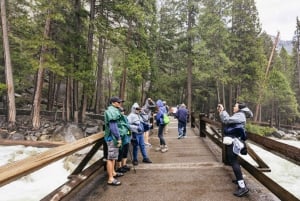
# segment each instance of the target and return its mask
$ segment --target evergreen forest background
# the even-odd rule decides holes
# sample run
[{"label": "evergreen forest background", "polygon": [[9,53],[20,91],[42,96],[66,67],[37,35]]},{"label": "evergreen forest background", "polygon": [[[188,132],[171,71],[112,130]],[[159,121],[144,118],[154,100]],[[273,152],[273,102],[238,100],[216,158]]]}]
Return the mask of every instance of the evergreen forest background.
[{"label": "evergreen forest background", "polygon": [[[16,108],[27,108],[31,109],[32,128],[40,128],[41,111],[61,111],[65,114],[63,120],[70,122],[84,122],[87,112],[99,114],[104,111],[111,96],[119,96],[127,101],[123,104],[128,110],[135,101],[142,105],[148,96],[155,100],[160,99],[165,100],[170,107],[184,102],[190,111],[196,113],[214,113],[218,103],[223,103],[229,112],[236,101],[245,101],[254,113],[253,121],[273,121],[277,124],[294,124],[299,122],[300,81],[299,49],[300,33],[300,20],[295,18],[295,32],[292,47],[287,50],[284,46],[276,45],[276,33],[266,33],[262,31],[254,0],[73,0],[1,0],[1,38],[4,42],[0,44],[0,100],[2,108],[6,109],[8,127],[13,128],[16,123]],[[280,41],[280,44],[290,42]]]}]

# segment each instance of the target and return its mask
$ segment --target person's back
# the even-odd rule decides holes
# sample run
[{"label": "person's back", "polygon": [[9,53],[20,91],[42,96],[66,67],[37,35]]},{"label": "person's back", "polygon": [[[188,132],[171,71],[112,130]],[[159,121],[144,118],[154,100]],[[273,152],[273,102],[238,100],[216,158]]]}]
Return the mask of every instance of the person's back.
[{"label": "person's back", "polygon": [[176,117],[178,120],[179,121],[183,122],[187,122],[188,112],[189,111],[185,108],[186,107],[182,105],[177,111],[176,113]]},{"label": "person's back", "polygon": [[181,139],[186,137],[186,127],[188,116],[188,110],[186,108],[185,104],[181,104],[175,115],[175,116],[178,120],[178,139]]}]

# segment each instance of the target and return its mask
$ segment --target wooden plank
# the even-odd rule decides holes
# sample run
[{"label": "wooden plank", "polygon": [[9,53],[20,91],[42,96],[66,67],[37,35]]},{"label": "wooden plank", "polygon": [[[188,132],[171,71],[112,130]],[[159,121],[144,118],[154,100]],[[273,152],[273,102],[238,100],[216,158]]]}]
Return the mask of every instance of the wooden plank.
[{"label": "wooden plank", "polygon": [[49,150],[34,156],[18,161],[5,165],[0,167],[0,187],[30,173],[31,173],[51,163],[71,154],[77,151],[93,144],[104,137],[104,133],[98,133],[85,138],[81,139],[72,143],[53,148]]},{"label": "wooden plank", "polygon": [[39,147],[44,148],[44,147],[48,148],[60,146],[66,144],[65,142],[57,142],[43,141],[39,141],[21,140],[12,140],[0,139],[0,145],[11,146],[21,145],[26,146]]},{"label": "wooden plank", "polygon": [[247,142],[246,143],[248,153],[257,163],[259,167],[258,168],[262,171],[266,172],[270,172],[271,171],[269,167],[261,158],[262,157],[259,157],[253,149],[249,146]]},{"label": "wooden plank", "polygon": [[[99,169],[101,169],[104,164],[102,159],[100,159],[81,173],[77,175],[73,175],[70,180],[43,198],[41,201],[57,201],[62,200],[68,197],[72,196],[72,194],[76,194],[76,190],[80,190],[81,186],[85,184]],[[65,200],[69,200],[71,199],[67,199]]]}]

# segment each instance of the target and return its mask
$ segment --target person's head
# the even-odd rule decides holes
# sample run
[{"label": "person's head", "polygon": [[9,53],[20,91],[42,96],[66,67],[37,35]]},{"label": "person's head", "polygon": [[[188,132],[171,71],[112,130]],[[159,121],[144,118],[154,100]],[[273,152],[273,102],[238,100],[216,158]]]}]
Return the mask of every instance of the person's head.
[{"label": "person's head", "polygon": [[138,103],[134,103],[132,107],[132,112],[137,114],[140,113],[141,109]]},{"label": "person's head", "polygon": [[237,102],[234,106],[233,108],[233,112],[235,113],[242,109],[246,107],[246,104],[241,102]]},{"label": "person's head", "polygon": [[125,101],[123,100],[118,97],[115,96],[110,99],[110,104],[118,108],[121,107],[121,103]]}]

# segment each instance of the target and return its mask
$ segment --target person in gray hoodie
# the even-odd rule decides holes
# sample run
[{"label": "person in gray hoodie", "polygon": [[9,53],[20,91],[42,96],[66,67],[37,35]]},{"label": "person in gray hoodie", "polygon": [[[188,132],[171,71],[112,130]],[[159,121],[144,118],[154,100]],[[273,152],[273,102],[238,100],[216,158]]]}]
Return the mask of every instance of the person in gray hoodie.
[{"label": "person in gray hoodie", "polygon": [[235,140],[244,138],[245,141],[245,136],[242,136],[245,134],[245,130],[246,118],[254,117],[252,111],[247,107],[245,103],[237,102],[233,108],[233,115],[231,116],[225,111],[222,104],[218,104],[217,110],[218,110],[222,123],[228,128],[223,132],[227,138],[232,139],[228,144],[224,139],[223,143],[226,144],[226,155],[228,160],[231,165],[236,178],[235,182],[238,184],[238,188],[233,194],[236,196],[241,197],[247,194],[249,190],[245,184],[243,177],[238,159],[238,154],[234,152],[234,142]]},{"label": "person in gray hoodie", "polygon": [[131,112],[127,117],[130,128],[132,132],[132,138],[134,143],[132,143],[133,145],[133,165],[138,165],[138,148],[140,148],[142,155],[143,159],[142,162],[147,163],[152,163],[148,156],[144,142],[144,134],[143,136],[144,130],[143,125],[141,121],[142,121],[140,115],[141,109],[138,104],[139,103],[134,103],[131,109]]}]

